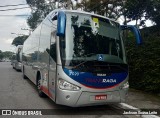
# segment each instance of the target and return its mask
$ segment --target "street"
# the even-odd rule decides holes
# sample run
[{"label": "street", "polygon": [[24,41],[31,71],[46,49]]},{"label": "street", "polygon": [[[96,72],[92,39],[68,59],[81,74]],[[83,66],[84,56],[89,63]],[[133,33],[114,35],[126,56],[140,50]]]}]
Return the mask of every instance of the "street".
[{"label": "street", "polygon": [[[74,117],[74,115],[78,115],[76,117],[80,118],[83,117],[91,118],[93,117],[97,118],[101,117],[101,118],[105,117],[114,118],[128,118],[141,117],[137,115],[117,115],[122,113],[123,112],[125,107],[121,107],[121,105],[116,105],[110,104],[112,105],[94,106],[90,107],[74,108],[66,107],[68,106],[57,105],[50,99],[48,97],[44,98],[40,98],[38,95],[36,87],[30,80],[24,80],[22,76],[22,72],[18,72],[12,68],[12,65],[8,62],[0,62],[0,109],[52,109],[54,113],[53,109],[58,110],[56,109],[60,110],[53,116],[59,117]],[[157,98],[152,98],[156,101],[152,103],[156,105],[152,105],[149,99],[147,104],[143,103],[145,101],[143,101],[140,96],[140,99],[143,105],[145,104],[147,107],[142,107],[145,108],[153,108],[157,109],[160,108],[160,103]],[[132,96],[132,99],[128,99],[127,102],[132,102],[131,106],[133,103],[134,105],[134,100]],[[135,104],[136,102],[138,108],[142,108],[138,106],[139,102],[135,100]],[[46,116],[48,117],[52,117],[51,114],[50,116]],[[131,92],[131,95],[133,95],[133,92]],[[71,114],[68,113],[71,112]],[[44,117],[43,115],[42,118]]]}]

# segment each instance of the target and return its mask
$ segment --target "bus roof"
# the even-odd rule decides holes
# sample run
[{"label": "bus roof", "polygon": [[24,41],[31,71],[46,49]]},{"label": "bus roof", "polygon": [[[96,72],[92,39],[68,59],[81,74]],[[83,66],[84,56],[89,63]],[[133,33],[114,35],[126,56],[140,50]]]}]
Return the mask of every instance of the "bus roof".
[{"label": "bus roof", "polygon": [[60,9],[56,9],[51,12],[50,13],[47,17],[52,17],[52,14],[57,11],[57,12],[60,11],[69,12],[76,13],[80,13],[84,14],[91,15],[103,18],[117,23],[120,24],[118,22],[113,19],[111,19],[107,17],[100,15],[96,14],[83,11],[77,10],[72,10]]},{"label": "bus roof", "polygon": [[16,47],[21,47],[19,48],[23,47],[23,45],[19,45]]}]

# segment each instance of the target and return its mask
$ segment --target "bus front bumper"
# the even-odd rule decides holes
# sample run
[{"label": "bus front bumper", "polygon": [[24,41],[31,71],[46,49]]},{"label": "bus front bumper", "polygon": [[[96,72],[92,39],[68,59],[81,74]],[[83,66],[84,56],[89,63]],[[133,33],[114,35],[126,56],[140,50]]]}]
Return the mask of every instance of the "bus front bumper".
[{"label": "bus front bumper", "polygon": [[[60,104],[73,107],[86,106],[98,105],[102,105],[112,103],[118,103],[122,102],[123,99],[124,101],[126,96],[121,95],[121,92],[117,90],[118,91],[102,92],[88,92],[74,91],[70,91],[62,90],[58,89],[59,92],[56,93],[58,93],[56,99],[56,103],[59,104]],[[127,94],[126,92],[125,94]],[[124,91],[123,92],[124,94]]]}]

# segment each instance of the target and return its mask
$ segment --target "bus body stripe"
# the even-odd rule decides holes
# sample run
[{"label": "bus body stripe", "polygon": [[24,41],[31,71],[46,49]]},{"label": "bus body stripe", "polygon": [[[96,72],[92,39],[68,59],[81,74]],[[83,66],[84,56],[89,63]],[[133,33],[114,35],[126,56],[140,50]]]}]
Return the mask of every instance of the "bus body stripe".
[{"label": "bus body stripe", "polygon": [[72,70],[70,70],[65,68],[63,69],[66,74],[72,79],[76,81],[84,86],[88,87],[89,88],[102,89],[111,88],[117,86],[127,78],[128,74],[127,70],[126,72],[116,73],[111,73],[111,75],[107,76],[98,76],[94,75],[91,73],[87,72],[83,72]]}]

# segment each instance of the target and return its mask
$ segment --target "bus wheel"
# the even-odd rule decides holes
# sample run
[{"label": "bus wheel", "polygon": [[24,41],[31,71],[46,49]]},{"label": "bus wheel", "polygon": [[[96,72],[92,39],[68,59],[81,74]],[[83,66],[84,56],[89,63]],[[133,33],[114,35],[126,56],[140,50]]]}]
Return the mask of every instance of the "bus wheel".
[{"label": "bus wheel", "polygon": [[14,64],[13,65],[13,69],[15,69]]},{"label": "bus wheel", "polygon": [[23,79],[28,79],[27,76],[26,76],[24,71],[25,71],[23,66]]},{"label": "bus wheel", "polygon": [[41,77],[40,74],[38,78],[37,85],[38,93],[40,97],[46,97],[46,96],[41,89]]}]

